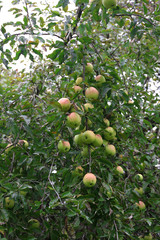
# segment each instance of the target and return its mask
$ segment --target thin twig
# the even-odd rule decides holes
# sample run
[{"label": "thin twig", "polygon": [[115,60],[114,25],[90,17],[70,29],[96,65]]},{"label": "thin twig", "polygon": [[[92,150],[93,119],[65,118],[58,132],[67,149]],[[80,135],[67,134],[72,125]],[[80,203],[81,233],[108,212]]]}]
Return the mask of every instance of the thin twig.
[{"label": "thin twig", "polygon": [[115,221],[114,219],[114,224],[116,231],[116,239],[119,240],[118,231],[117,226],[115,222]]}]

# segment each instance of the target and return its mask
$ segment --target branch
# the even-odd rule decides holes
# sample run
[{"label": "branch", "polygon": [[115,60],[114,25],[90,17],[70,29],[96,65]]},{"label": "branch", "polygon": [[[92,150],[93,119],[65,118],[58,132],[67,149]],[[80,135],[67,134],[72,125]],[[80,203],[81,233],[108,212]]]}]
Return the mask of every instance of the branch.
[{"label": "branch", "polygon": [[76,32],[77,26],[82,14],[84,4],[81,4],[77,10],[77,16],[75,22],[76,22],[74,28],[73,26],[73,31],[72,32],[68,32],[66,35],[66,38],[65,45],[69,44],[68,43],[72,38],[75,32]]},{"label": "branch", "polygon": [[116,14],[113,16],[131,16],[129,17],[135,16],[139,17],[150,23],[151,25],[156,26],[152,21],[143,16],[139,14],[131,13],[132,14],[128,13],[123,13],[125,14]]}]

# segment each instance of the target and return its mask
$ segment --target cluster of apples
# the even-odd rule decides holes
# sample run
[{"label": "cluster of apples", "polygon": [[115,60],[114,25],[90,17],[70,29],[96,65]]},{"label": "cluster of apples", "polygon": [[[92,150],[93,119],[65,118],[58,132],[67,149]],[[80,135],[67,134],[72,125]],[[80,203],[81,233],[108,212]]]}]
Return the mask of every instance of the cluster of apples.
[{"label": "cluster of apples", "polygon": [[[107,142],[110,141],[116,140],[116,131],[111,127],[108,119],[104,119],[105,127],[106,127],[103,132],[102,136],[89,129],[92,124],[90,120],[89,120],[87,116],[90,110],[94,108],[94,103],[99,97],[99,91],[95,87],[91,86],[89,87],[83,84],[84,79],[82,77],[78,77],[75,82],[75,84],[73,88],[76,93],[79,92],[79,96],[80,95],[85,96],[86,103],[82,107],[83,116],[76,112],[76,110],[72,108],[72,104],[68,98],[62,98],[58,101],[60,105],[61,110],[66,114],[66,125],[72,129],[77,130],[80,126],[82,121],[82,117],[85,117],[86,121],[86,126],[81,133],[74,136],[74,144],[81,148],[81,154],[85,157],[89,157],[89,153],[93,151],[98,147],[104,146],[106,154],[112,156],[116,155],[116,149],[114,145]],[[96,181],[96,177],[93,173],[88,173],[83,177],[83,182],[86,186],[91,187],[95,185]],[[69,141],[65,140],[60,140],[58,143],[58,150],[64,153],[69,151],[71,147]],[[99,86],[106,81],[104,76],[99,75],[95,77],[95,85]],[[85,74],[92,74],[93,76],[94,71],[92,63],[88,63],[85,67]],[[83,94],[84,91],[84,95]]]}]

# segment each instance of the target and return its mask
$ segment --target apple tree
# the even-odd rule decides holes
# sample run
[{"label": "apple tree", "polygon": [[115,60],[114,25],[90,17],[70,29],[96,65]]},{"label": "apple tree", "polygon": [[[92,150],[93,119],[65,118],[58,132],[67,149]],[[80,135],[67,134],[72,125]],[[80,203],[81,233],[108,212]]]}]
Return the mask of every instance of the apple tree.
[{"label": "apple tree", "polygon": [[[20,1],[14,0],[10,11],[13,15],[13,21],[2,24],[0,35],[1,70],[0,79],[0,211],[0,234],[2,240],[13,240],[104,239],[110,240],[151,239],[160,239],[160,184],[159,180],[160,172],[159,162],[160,158],[160,121],[159,74],[160,14],[159,1],[136,1],[92,0],[78,0],[74,1],[64,0],[57,1],[57,5],[46,1],[39,6],[37,2],[25,0],[21,6]],[[18,65],[21,60],[22,70],[14,70],[14,63]]]}]

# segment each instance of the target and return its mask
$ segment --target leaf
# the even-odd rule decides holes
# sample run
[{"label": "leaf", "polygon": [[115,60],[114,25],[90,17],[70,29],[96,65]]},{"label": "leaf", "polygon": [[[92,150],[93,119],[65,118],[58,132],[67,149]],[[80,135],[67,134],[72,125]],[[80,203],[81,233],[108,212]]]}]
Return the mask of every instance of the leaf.
[{"label": "leaf", "polygon": [[61,53],[61,49],[57,49],[52,52],[54,53],[49,54],[47,57],[53,60]]},{"label": "leaf", "polygon": [[34,48],[32,48],[32,51],[36,54],[42,59],[43,59],[43,57],[42,53],[38,50]]}]

